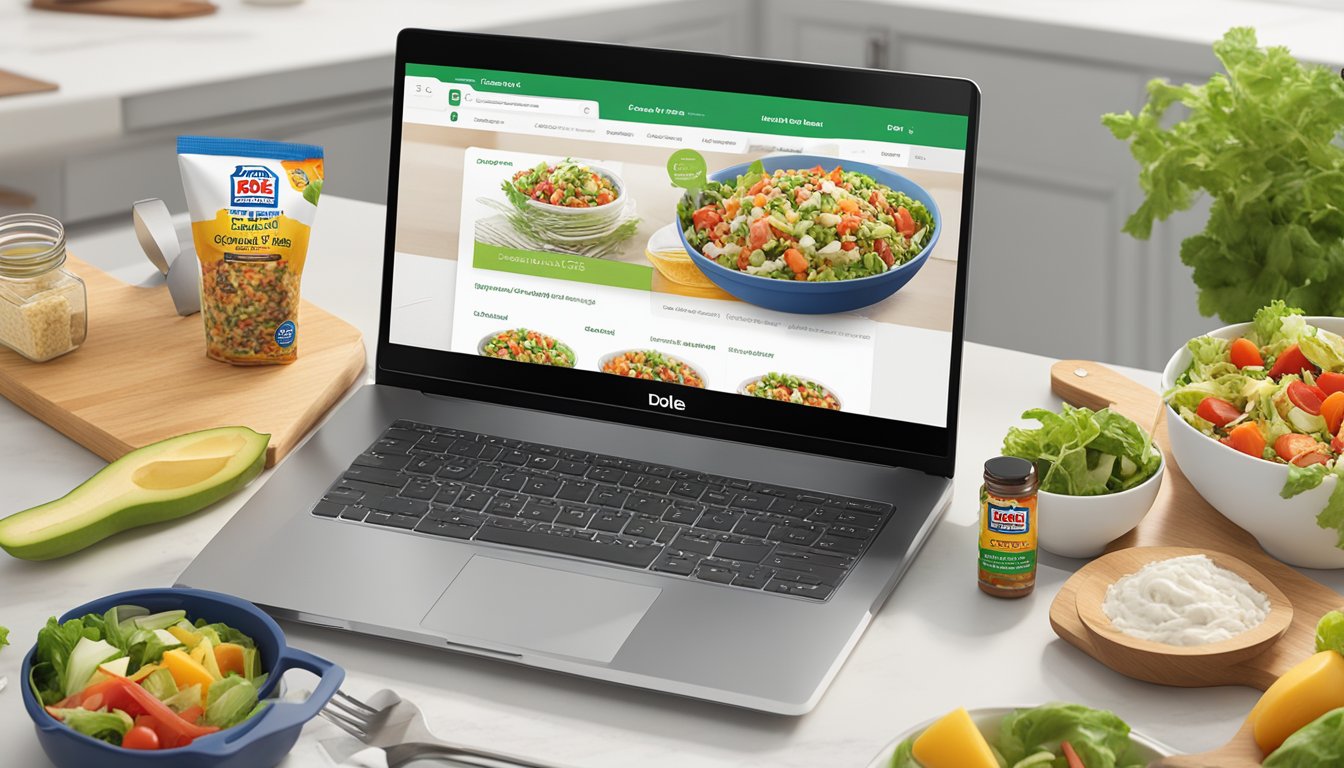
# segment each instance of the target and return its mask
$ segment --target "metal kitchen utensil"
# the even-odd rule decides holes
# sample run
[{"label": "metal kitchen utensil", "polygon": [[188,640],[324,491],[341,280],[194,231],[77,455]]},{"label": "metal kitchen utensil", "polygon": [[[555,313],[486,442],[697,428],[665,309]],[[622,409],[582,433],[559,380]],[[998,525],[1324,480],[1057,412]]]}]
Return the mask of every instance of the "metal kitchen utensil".
[{"label": "metal kitchen utensil", "polygon": [[199,277],[200,273],[194,249],[190,244],[184,245],[178,237],[169,209],[161,199],[154,198],[138,201],[133,204],[132,214],[135,232],[142,248],[151,262],[164,275],[178,315],[187,316],[200,311]]},{"label": "metal kitchen utensil", "polygon": [[340,690],[320,712],[323,717],[365,743],[385,750],[389,768],[397,768],[413,761],[442,760],[451,765],[469,766],[473,768],[558,768],[502,753],[479,750],[438,739],[428,728],[424,716],[417,707],[387,688],[374,693],[367,704]]}]

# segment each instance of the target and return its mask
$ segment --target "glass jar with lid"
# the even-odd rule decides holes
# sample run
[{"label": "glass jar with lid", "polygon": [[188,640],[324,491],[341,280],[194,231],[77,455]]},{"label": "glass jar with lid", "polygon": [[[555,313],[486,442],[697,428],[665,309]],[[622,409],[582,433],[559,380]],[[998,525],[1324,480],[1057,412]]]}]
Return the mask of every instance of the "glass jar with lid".
[{"label": "glass jar with lid", "polygon": [[0,217],[0,343],[32,361],[43,362],[76,349],[84,342],[87,331],[87,299],[85,285],[80,279],[62,268],[67,256],[64,226],[57,220],[46,215],[23,213]]}]

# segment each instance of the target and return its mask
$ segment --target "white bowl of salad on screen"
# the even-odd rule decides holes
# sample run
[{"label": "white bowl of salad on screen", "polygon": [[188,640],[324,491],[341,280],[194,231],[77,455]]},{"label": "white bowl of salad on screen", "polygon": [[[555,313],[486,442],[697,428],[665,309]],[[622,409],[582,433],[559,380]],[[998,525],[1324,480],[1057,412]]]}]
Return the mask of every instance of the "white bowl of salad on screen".
[{"label": "white bowl of salad on screen", "polygon": [[1253,535],[1269,554],[1291,565],[1310,568],[1344,568],[1344,487],[1336,494],[1344,449],[1344,318],[1309,317],[1279,301],[1258,311],[1252,322],[1226,326],[1192,340],[1172,356],[1162,373],[1163,396],[1169,407],[1168,430],[1172,455],[1195,489],[1224,516]]}]

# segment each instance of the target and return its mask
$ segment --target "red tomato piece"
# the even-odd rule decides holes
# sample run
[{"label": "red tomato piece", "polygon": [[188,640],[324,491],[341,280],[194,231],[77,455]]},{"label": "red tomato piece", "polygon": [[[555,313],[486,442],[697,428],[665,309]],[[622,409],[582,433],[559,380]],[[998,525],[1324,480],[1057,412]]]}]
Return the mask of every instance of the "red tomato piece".
[{"label": "red tomato piece", "polygon": [[1196,413],[1199,417],[1211,423],[1215,426],[1221,428],[1242,415],[1242,411],[1227,401],[1214,397],[1207,397],[1199,403]]},{"label": "red tomato piece", "polygon": [[1276,441],[1274,446],[1276,454],[1285,461],[1304,468],[1313,464],[1325,464],[1328,460],[1328,456],[1323,452],[1324,446],[1308,435],[1291,433],[1280,436]]},{"label": "red tomato piece", "polygon": [[1311,363],[1301,351],[1298,345],[1294,344],[1283,351],[1276,360],[1269,373],[1270,377],[1276,380],[1287,374],[1299,374],[1305,371],[1310,371],[1314,374],[1319,372],[1315,365]]},{"label": "red tomato piece", "polygon": [[695,211],[692,216],[693,226],[698,230],[709,230],[722,221],[722,217],[713,206],[706,206]]},{"label": "red tomato piece", "polygon": [[1325,372],[1318,375],[1315,380],[1318,387],[1328,395],[1335,392],[1344,391],[1344,373],[1332,372]]},{"label": "red tomato piece", "polygon": [[1312,415],[1320,415],[1321,411],[1322,400],[1317,389],[1299,381],[1294,381],[1287,387],[1287,395],[1292,404]]},{"label": "red tomato piece", "polygon": [[123,737],[121,746],[126,749],[147,750],[155,750],[160,748],[160,742],[158,734],[152,728],[141,725],[137,725],[129,730]]}]

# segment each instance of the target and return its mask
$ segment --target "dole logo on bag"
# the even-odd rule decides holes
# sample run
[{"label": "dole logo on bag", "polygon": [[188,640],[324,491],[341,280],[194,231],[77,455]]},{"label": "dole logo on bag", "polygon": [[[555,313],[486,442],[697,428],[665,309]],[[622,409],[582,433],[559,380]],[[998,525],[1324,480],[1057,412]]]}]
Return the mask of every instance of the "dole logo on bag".
[{"label": "dole logo on bag", "polygon": [[231,208],[278,208],[278,175],[267,167],[260,165],[238,165],[230,176],[231,190]]}]

